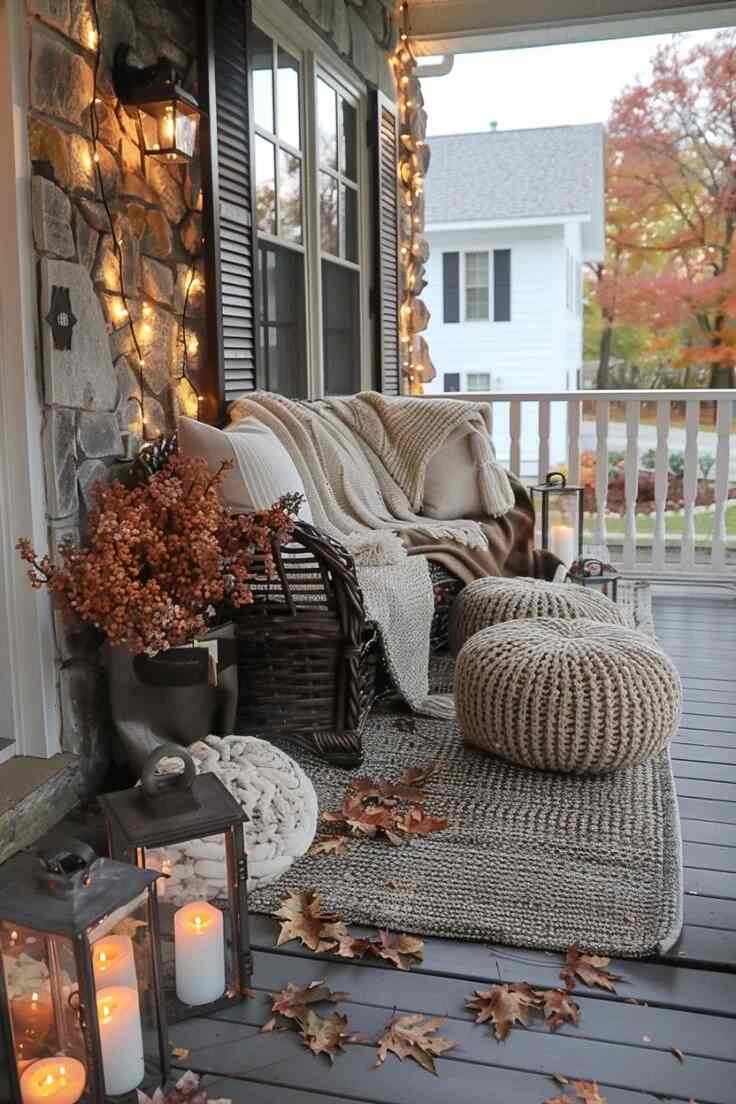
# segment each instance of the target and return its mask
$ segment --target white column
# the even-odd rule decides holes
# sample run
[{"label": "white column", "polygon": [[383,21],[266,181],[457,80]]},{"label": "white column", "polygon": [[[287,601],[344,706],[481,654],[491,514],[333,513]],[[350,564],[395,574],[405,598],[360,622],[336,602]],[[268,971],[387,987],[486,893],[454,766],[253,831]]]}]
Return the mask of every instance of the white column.
[{"label": "white column", "polygon": [[712,565],[715,570],[722,570],[726,564],[726,508],[728,501],[730,446],[730,435],[733,412],[733,404],[731,399],[720,399],[717,403],[717,415],[716,424],[717,442],[715,472],[715,494],[713,528]]},{"label": "white column", "polygon": [[625,533],[623,555],[623,565],[625,570],[632,570],[637,563],[636,532],[636,507],[638,491],[638,470],[639,466],[638,445],[640,405],[639,400],[628,400],[625,405],[627,438],[625,460]]},{"label": "white column", "polygon": [[685,435],[685,456],[683,485],[684,521],[680,563],[683,570],[691,569],[695,562],[695,503],[697,491],[698,461],[698,437],[700,410],[700,400],[689,398],[686,402]]},{"label": "white column", "polygon": [[521,421],[522,405],[519,400],[512,400],[510,403],[509,420],[510,426],[510,469],[516,475],[521,476]]},{"label": "white column", "polygon": [[579,484],[580,474],[580,403],[578,399],[568,400],[566,405],[567,425],[567,455],[568,481],[573,484]]},{"label": "white column", "polygon": [[596,513],[595,544],[607,547],[606,518],[606,510],[608,487],[608,444],[609,400],[597,397],[596,402]]},{"label": "white column", "polygon": [[550,436],[550,400],[539,400],[538,422],[539,442],[539,463],[538,482],[543,482],[549,470],[550,458],[549,440]]},{"label": "white column", "polygon": [[669,466],[668,459],[670,412],[670,400],[667,398],[657,399],[657,413],[656,417],[657,439],[654,474],[655,484],[655,527],[652,552],[652,565],[657,570],[663,570],[666,562],[666,528],[665,521]]}]

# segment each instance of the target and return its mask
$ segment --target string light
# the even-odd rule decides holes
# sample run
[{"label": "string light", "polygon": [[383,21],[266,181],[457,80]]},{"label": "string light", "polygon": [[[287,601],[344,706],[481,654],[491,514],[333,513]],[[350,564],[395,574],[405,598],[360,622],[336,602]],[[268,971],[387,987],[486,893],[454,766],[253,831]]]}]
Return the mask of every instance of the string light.
[{"label": "string light", "polygon": [[[98,148],[100,125],[97,108],[103,101],[98,93],[99,73],[102,52],[99,17],[97,0],[91,0],[91,25],[87,32],[86,40],[89,50],[94,51],[93,84],[90,106],[90,119],[93,155],[92,159],[102,202],[110,229],[113,252],[117,265],[119,281],[119,291],[112,310],[114,318],[118,323],[129,325],[138,371],[140,395],[130,397],[140,408],[141,426],[145,429],[150,423],[144,412],[144,378],[145,360],[131,311],[124,280],[123,238],[116,229],[114,217],[108,201]],[[182,329],[184,352],[183,375],[196,398],[197,411],[204,401],[194,384],[189,373],[186,327],[190,291],[201,290],[202,286],[195,269],[196,261],[192,261],[188,277],[182,313]],[[149,303],[144,303],[142,311],[144,319],[140,328],[140,339],[149,340],[153,333],[151,322],[152,309]],[[192,352],[196,352],[198,345],[197,335],[193,335]]]}]

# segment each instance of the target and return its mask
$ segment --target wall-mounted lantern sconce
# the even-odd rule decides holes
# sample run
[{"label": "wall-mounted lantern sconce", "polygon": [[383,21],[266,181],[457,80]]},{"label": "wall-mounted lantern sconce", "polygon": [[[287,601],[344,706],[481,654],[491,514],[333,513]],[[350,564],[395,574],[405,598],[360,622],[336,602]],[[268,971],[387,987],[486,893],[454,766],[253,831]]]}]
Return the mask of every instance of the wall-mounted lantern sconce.
[{"label": "wall-mounted lantern sconce", "polygon": [[144,151],[146,155],[166,163],[187,163],[195,154],[200,117],[203,113],[196,99],[181,86],[179,75],[168,59],[160,58],[156,64],[142,68],[130,65],[128,58],[131,48],[127,45],[119,45],[115,52],[113,79],[116,93],[121,102],[139,121]]}]

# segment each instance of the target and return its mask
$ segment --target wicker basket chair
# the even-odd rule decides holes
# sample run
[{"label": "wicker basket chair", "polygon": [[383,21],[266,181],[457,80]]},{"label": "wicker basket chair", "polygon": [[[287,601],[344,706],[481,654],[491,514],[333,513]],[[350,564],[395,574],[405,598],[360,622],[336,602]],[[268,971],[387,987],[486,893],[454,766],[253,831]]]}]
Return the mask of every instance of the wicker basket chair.
[{"label": "wicker basket chair", "polygon": [[359,765],[362,759],[361,728],[374,699],[379,653],[376,628],[367,618],[351,555],[338,542],[306,522],[297,522],[291,543],[272,548],[273,564],[270,574],[262,560],[254,562],[253,603],[232,612],[238,645],[239,701],[236,725],[238,732],[267,736],[282,733],[299,739],[307,748],[336,765],[347,768]]}]

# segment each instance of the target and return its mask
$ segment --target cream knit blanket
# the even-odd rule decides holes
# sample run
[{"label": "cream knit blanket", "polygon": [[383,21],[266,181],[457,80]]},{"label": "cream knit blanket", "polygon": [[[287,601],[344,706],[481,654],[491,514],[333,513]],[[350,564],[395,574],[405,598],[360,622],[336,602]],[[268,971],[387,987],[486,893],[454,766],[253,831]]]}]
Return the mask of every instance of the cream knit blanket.
[{"label": "cream knit blanket", "polygon": [[[433,613],[433,591],[425,556],[408,557],[388,535],[406,530],[425,533],[429,541],[454,541],[472,548],[488,547],[482,526],[472,521],[437,521],[416,515],[399,479],[416,495],[435,443],[430,438],[430,422],[434,424],[434,414],[420,425],[425,441],[424,453],[401,461],[403,443],[410,443],[395,427],[385,433],[389,462],[396,465],[396,477],[367,438],[380,447],[378,422],[367,411],[375,396],[363,396],[366,402],[351,409],[351,400],[327,401],[305,405],[267,392],[256,392],[230,406],[231,425],[252,416],[270,428],[288,451],[302,478],[315,525],[356,549],[356,570],[369,617],[378,623],[389,665],[397,685],[408,704],[417,711],[444,716],[451,714],[451,703],[443,696],[429,696],[428,681],[429,638]],[[452,430],[458,425],[457,408],[467,404],[441,403],[452,407]],[[348,424],[354,418],[363,426],[360,432]],[[475,426],[479,413],[472,409],[469,415]],[[435,405],[410,399],[419,406]]]}]

